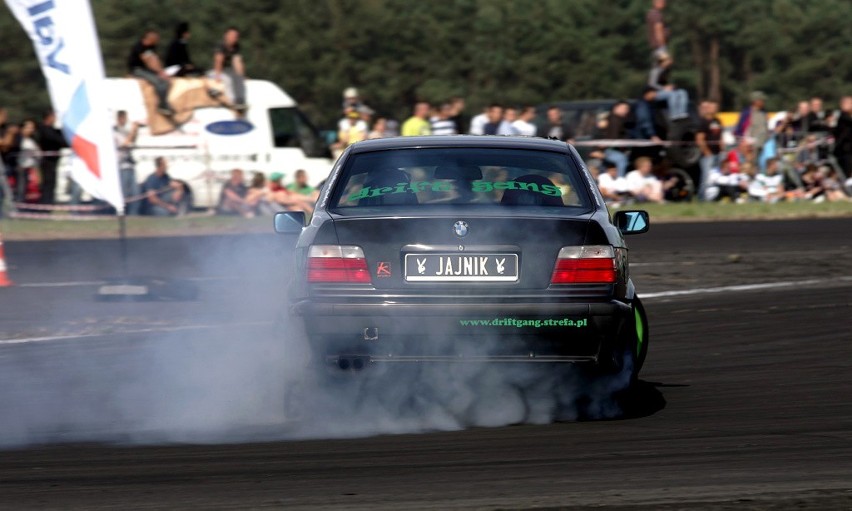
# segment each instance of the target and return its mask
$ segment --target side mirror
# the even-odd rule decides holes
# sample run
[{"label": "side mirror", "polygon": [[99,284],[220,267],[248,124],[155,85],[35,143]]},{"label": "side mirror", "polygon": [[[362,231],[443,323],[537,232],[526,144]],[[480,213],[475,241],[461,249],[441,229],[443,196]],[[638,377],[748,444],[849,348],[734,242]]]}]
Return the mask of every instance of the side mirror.
[{"label": "side mirror", "polygon": [[275,232],[282,234],[300,234],[305,225],[306,219],[305,213],[300,211],[296,212],[290,211],[285,212],[279,212],[274,215],[274,226]]},{"label": "side mirror", "polygon": [[649,220],[649,215],[646,211],[640,210],[629,211],[625,210],[623,211],[618,211],[614,214],[613,221],[615,225],[624,235],[635,234],[640,234],[648,231],[650,223]]}]

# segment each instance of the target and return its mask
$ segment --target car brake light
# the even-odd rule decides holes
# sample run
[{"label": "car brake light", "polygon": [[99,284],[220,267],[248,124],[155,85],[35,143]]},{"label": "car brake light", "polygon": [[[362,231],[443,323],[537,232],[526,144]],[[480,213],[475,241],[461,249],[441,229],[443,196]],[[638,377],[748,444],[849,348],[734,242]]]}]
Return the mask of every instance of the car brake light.
[{"label": "car brake light", "polygon": [[307,277],[308,282],[339,283],[372,283],[363,251],[360,247],[354,246],[324,245],[315,245],[310,247],[308,254]]},{"label": "car brake light", "polygon": [[563,247],[560,251],[552,275],[551,284],[598,283],[616,283],[617,275],[614,250],[612,246],[603,245],[601,246],[583,246]]}]

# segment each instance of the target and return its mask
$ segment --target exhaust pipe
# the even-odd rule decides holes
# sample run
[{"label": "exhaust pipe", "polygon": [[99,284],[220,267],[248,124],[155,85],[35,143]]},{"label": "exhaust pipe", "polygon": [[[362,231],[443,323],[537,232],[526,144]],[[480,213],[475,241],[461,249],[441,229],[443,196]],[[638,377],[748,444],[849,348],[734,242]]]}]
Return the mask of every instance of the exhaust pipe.
[{"label": "exhaust pipe", "polygon": [[379,332],[377,327],[367,327],[369,328],[364,328],[363,333],[363,339],[366,341],[377,341],[379,338]]},{"label": "exhaust pipe", "polygon": [[349,371],[358,372],[366,368],[369,361],[369,357],[362,357],[358,356],[352,357],[347,357],[341,356],[337,358],[336,364],[338,369],[342,371]]}]

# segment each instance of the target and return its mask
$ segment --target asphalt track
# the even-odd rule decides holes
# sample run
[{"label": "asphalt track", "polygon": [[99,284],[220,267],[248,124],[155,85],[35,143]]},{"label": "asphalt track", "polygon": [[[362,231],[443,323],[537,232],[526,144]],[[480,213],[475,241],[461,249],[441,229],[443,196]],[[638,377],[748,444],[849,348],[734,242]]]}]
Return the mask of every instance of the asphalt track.
[{"label": "asphalt track", "polygon": [[[651,350],[639,385],[623,402],[624,414],[612,419],[347,438],[275,441],[277,428],[270,418],[252,416],[241,429],[256,432],[260,442],[215,444],[203,436],[169,437],[169,445],[134,445],[142,416],[134,414],[134,403],[158,401],[157,393],[177,392],[166,382],[149,382],[153,395],[124,394],[132,409],[109,415],[110,423],[99,422],[84,408],[71,415],[61,404],[110,402],[111,390],[91,385],[90,371],[118,382],[145,367],[158,367],[165,363],[150,346],[192,345],[184,355],[203,359],[205,343],[226,350],[217,338],[243,343],[227,356],[239,361],[238,350],[250,350],[253,333],[266,328],[279,307],[274,299],[286,278],[288,240],[271,236],[150,239],[130,240],[130,273],[178,279],[177,286],[200,291],[196,300],[105,303],[92,299],[99,283],[122,274],[116,244],[102,241],[6,243],[6,255],[16,287],[0,290],[0,437],[7,443],[0,453],[0,509],[518,509],[539,508],[680,509],[851,509],[852,501],[852,219],[818,220],[654,225],[650,233],[630,239],[633,275],[646,299],[652,331]],[[219,381],[199,380],[223,392],[236,387],[224,365]],[[191,410],[165,410],[189,422],[195,417]],[[210,399],[194,386],[183,393]],[[275,356],[260,366],[275,371]],[[141,442],[158,444],[155,432]]]}]

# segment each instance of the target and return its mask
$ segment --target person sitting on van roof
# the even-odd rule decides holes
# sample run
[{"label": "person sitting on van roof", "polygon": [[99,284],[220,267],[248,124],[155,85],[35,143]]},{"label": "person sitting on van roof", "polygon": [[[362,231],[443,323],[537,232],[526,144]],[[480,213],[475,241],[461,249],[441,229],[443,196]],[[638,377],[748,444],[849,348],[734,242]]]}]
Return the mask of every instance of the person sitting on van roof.
[{"label": "person sitting on van roof", "polygon": [[174,76],[182,77],[185,76],[199,76],[203,74],[203,71],[195,66],[191,59],[189,52],[188,43],[190,35],[189,23],[184,21],[179,23],[176,27],[174,39],[171,42],[167,50],[165,61],[166,69]]},{"label": "person sitting on van roof", "polygon": [[155,89],[158,100],[158,112],[163,115],[168,116],[174,115],[174,111],[168,103],[168,96],[170,88],[170,76],[166,73],[156,52],[156,47],[160,39],[159,32],[148,29],[143,35],[133,46],[128,57],[128,71],[131,75],[142,79],[150,83]]}]

